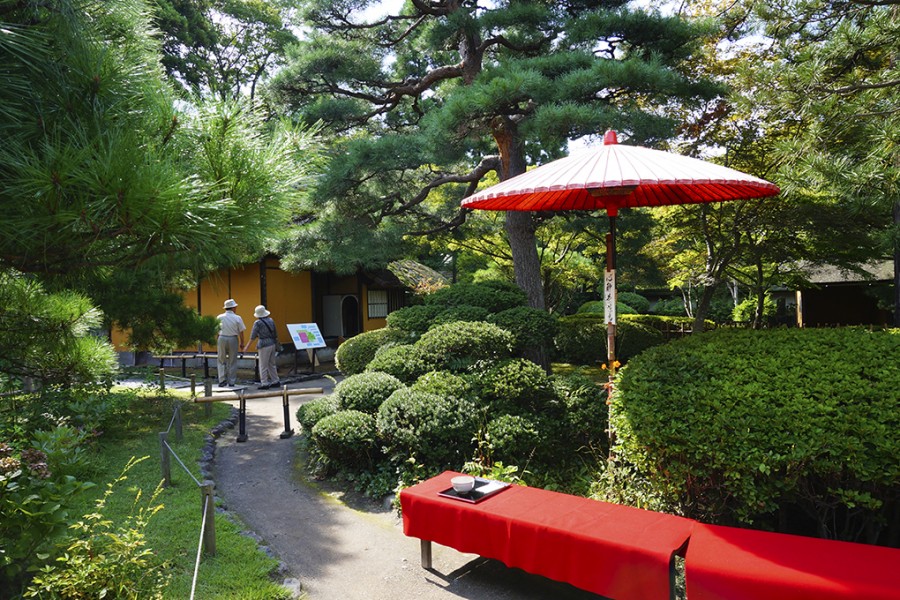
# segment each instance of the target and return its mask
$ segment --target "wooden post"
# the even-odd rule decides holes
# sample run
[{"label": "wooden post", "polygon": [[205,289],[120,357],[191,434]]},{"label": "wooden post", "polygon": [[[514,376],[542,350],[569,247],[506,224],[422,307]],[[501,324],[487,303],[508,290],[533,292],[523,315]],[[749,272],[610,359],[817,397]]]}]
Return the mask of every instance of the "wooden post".
[{"label": "wooden post", "polygon": [[291,437],[294,433],[293,429],[290,428],[289,403],[289,398],[287,385],[283,385],[283,410],[285,429],[280,435],[281,440]]},{"label": "wooden post", "polygon": [[[208,378],[204,378],[204,393],[207,398],[212,396],[212,380]],[[205,417],[210,418],[212,415],[212,403],[205,403]]]},{"label": "wooden post", "polygon": [[190,383],[191,395],[192,397],[196,397],[196,376],[193,372],[190,376]]},{"label": "wooden post", "polygon": [[159,370],[159,376],[160,390],[161,392],[165,392],[165,371],[162,367]]},{"label": "wooden post", "polygon": [[171,486],[171,477],[169,453],[167,446],[167,440],[168,432],[159,432],[161,460],[161,469],[164,488]]},{"label": "wooden post", "polygon": [[204,523],[203,546],[205,552],[209,555],[214,556],[216,552],[215,520],[214,518],[215,510],[213,493],[214,481],[205,480],[201,486],[201,514],[204,515]]},{"label": "wooden post", "polygon": [[180,401],[176,401],[174,411],[174,417],[175,437],[176,441],[182,441],[183,439],[182,419],[181,406],[182,403]]}]

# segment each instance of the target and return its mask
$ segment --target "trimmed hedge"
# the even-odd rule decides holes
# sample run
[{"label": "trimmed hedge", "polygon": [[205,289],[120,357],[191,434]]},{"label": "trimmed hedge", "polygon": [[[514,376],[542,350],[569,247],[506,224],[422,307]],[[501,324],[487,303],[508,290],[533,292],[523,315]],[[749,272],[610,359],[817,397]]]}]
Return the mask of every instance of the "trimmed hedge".
[{"label": "trimmed hedge", "polygon": [[399,330],[405,332],[410,340],[415,340],[427,331],[431,326],[436,316],[447,308],[445,307],[430,305],[415,305],[413,306],[403,307],[388,314],[386,320],[388,328]]},{"label": "trimmed hedge", "polygon": [[324,417],[312,428],[311,437],[321,456],[325,458],[329,466],[354,470],[370,467],[374,463],[377,453],[375,416],[356,410],[342,410]]},{"label": "trimmed hedge", "polygon": [[434,327],[422,336],[415,346],[420,353],[421,360],[433,370],[464,371],[479,361],[493,361],[511,357],[514,338],[511,333],[493,324],[485,322],[457,322]]},{"label": "trimmed hedge", "polygon": [[632,308],[639,314],[645,314],[649,312],[650,306],[649,300],[640,294],[633,292],[619,292],[617,295],[617,301],[622,303]]},{"label": "trimmed hedge", "polygon": [[551,348],[558,329],[557,319],[544,310],[524,306],[508,309],[489,316],[486,320],[512,333],[514,337],[514,348],[518,353],[529,348]]},{"label": "trimmed hedge", "polygon": [[401,465],[413,458],[432,472],[447,468],[459,468],[470,456],[473,448],[472,435],[475,412],[474,405],[469,401],[451,396],[446,396],[405,388],[396,391],[380,406],[377,417],[377,429],[385,445],[385,450],[395,464]]},{"label": "trimmed hedge", "polygon": [[467,305],[481,307],[492,313],[496,313],[518,306],[526,306],[528,303],[526,294],[513,283],[498,281],[486,281],[478,283],[458,283],[440,289],[424,298],[425,306],[433,306],[450,307]]},{"label": "trimmed hedge", "polygon": [[320,397],[300,405],[296,412],[297,421],[303,431],[309,433],[320,419],[339,411],[339,404],[337,398],[333,394]]},{"label": "trimmed hedge", "polygon": [[335,356],[335,367],[346,376],[362,373],[367,365],[374,357],[378,349],[389,343],[398,342],[406,337],[402,331],[389,328],[384,328],[361,333],[343,342],[337,349]]},{"label": "trimmed hedge", "polygon": [[604,497],[661,510],[673,511],[708,522],[749,525],[789,532],[873,543],[900,539],[900,461],[900,330],[872,332],[856,328],[838,329],[722,330],[691,336],[644,352],[621,370],[609,414],[617,437],[614,452],[617,462],[598,489]]},{"label": "trimmed hedge", "polygon": [[[555,339],[557,353],[561,360],[578,364],[592,364],[607,360],[607,327],[603,315],[584,313],[559,318],[559,333]],[[616,344],[616,359],[623,363],[646,349],[665,342],[663,335],[658,329],[642,323],[640,319],[647,319],[646,315],[623,315],[617,319]]]},{"label": "trimmed hedge", "polygon": [[479,383],[480,397],[489,403],[492,414],[531,414],[544,413],[559,408],[558,403],[554,406],[557,397],[547,374],[541,367],[526,359],[510,359],[499,363],[490,368],[475,375]]},{"label": "trimmed hedge", "polygon": [[451,397],[461,399],[470,399],[475,397],[474,385],[465,377],[445,371],[432,371],[420,377],[411,387],[414,391],[418,391],[436,394],[445,397]]},{"label": "trimmed hedge", "polygon": [[460,321],[482,321],[486,320],[490,312],[483,307],[466,305],[461,305],[446,309],[438,313],[433,320],[431,327],[448,323]]},{"label": "trimmed hedge", "polygon": [[379,350],[367,367],[367,371],[375,371],[387,373],[406,384],[410,384],[432,369],[429,363],[424,360],[422,353],[417,345],[394,345]]},{"label": "trimmed hedge", "polygon": [[396,390],[401,388],[405,385],[397,378],[385,372],[371,371],[350,376],[336,385],[334,389],[334,394],[337,398],[338,404],[342,410],[358,410],[370,414],[375,414],[381,404],[385,400]]},{"label": "trimmed hedge", "polygon": [[491,451],[491,459],[509,465],[525,465],[530,463],[540,452],[543,443],[540,428],[533,417],[517,415],[501,415],[489,421],[486,431]]}]

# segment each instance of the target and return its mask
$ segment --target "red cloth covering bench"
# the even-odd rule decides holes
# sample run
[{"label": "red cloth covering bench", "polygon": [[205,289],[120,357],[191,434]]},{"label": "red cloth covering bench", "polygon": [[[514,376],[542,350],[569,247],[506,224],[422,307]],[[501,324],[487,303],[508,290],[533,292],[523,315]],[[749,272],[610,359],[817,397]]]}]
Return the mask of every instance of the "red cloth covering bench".
[{"label": "red cloth covering bench", "polygon": [[697,523],[692,533],[685,559],[687,595],[690,600],[900,600],[900,550],[892,548]]},{"label": "red cloth covering bench", "polygon": [[401,491],[400,497],[405,535],[422,539],[423,567],[430,568],[430,542],[501,561],[505,564],[617,600],[647,600],[672,598],[674,556],[683,550],[695,521],[679,517],[523,486],[513,486],[476,504],[439,496],[439,492],[450,487],[450,479],[459,473],[448,472]]}]

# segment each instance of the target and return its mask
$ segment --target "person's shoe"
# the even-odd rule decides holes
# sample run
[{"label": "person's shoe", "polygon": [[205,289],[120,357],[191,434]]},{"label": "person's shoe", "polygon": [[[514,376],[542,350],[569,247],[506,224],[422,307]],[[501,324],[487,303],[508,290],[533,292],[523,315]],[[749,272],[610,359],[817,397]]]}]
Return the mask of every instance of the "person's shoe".
[{"label": "person's shoe", "polygon": [[226,382],[222,381],[219,381],[217,385],[221,388],[226,387],[227,387]]}]

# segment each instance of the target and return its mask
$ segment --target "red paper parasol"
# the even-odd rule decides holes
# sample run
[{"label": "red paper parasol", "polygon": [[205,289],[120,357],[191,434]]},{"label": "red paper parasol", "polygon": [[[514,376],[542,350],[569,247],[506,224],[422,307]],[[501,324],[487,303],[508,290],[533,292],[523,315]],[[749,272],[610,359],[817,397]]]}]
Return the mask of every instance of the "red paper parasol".
[{"label": "red paper parasol", "polygon": [[610,221],[610,229],[607,238],[607,262],[604,286],[605,314],[608,327],[608,359],[610,368],[614,373],[615,353],[615,221],[619,208],[700,203],[756,198],[777,195],[781,190],[774,184],[729,168],[689,157],[637,146],[619,145],[615,131],[609,131],[604,135],[603,146],[568,156],[539,167],[490,187],[462,200],[462,207],[474,209],[512,211],[606,210]]}]

